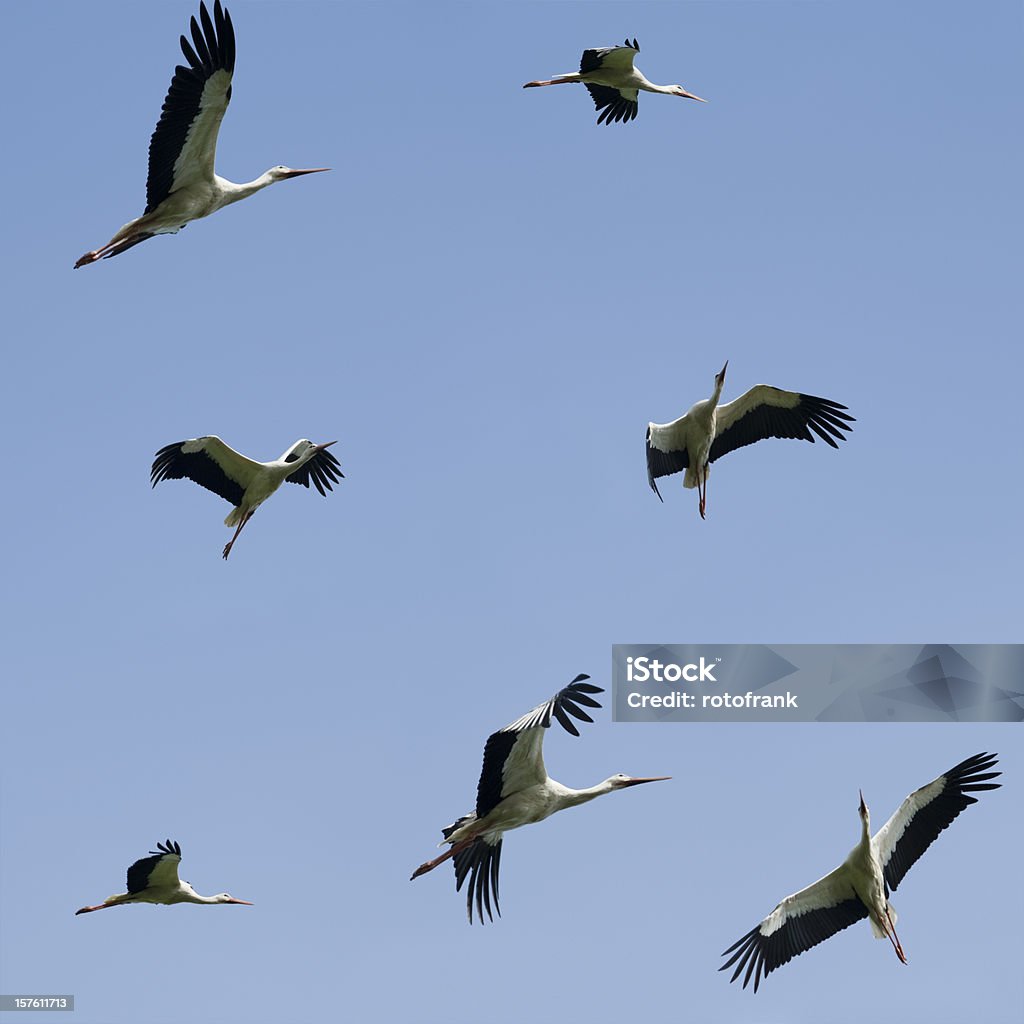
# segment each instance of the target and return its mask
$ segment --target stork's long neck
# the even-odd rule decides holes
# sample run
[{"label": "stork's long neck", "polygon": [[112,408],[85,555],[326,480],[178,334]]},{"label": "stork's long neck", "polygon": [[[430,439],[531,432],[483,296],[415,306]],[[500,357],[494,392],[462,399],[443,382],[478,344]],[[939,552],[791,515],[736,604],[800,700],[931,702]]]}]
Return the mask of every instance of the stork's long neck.
[{"label": "stork's long neck", "polygon": [[222,178],[220,180],[225,200],[225,205],[244,199],[274,183],[275,179],[268,170],[252,181],[241,183],[232,182]]},{"label": "stork's long neck", "polygon": [[638,87],[642,89],[653,93],[672,94],[674,86],[659,85],[649,81],[640,74],[642,81],[638,83]]},{"label": "stork's long neck", "polygon": [[612,791],[612,786],[610,780],[606,780],[598,784],[584,789],[576,790],[565,787],[565,793],[563,797],[564,806],[575,806],[589,801]]}]

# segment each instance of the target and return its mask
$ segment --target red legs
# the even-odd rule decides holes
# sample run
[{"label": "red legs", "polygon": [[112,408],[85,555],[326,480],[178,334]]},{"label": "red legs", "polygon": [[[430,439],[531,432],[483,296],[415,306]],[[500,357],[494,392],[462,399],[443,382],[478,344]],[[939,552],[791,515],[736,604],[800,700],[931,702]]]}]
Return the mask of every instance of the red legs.
[{"label": "red legs", "polygon": [[101,248],[85,253],[74,265],[74,270],[104,258],[118,255],[130,248],[152,237],[154,233],[150,232],[138,232],[120,240],[114,239]]},{"label": "red legs", "polygon": [[886,919],[888,926],[885,930],[888,937],[889,937],[898,958],[904,964],[908,963],[901,944],[896,933],[887,905],[886,910]]},{"label": "red legs", "polygon": [[76,916],[82,914],[104,909],[118,905],[115,903],[104,903],[96,906],[87,906],[80,909],[75,912]]},{"label": "red legs", "polygon": [[706,502],[707,476],[708,468],[706,464],[702,470],[698,468],[697,478],[699,501],[699,512],[702,519],[706,519]]},{"label": "red legs", "polygon": [[547,86],[562,84],[567,84],[581,81],[580,77],[562,77],[551,80],[544,80],[532,81],[524,84],[523,88]]},{"label": "red legs", "polygon": [[222,557],[226,560],[236,539],[237,539],[242,529],[252,516],[255,510],[253,509],[245,513],[240,521],[238,526],[233,536],[224,548]]},{"label": "red legs", "polygon": [[452,846],[443,854],[429,861],[424,863],[417,868],[410,878],[412,880],[432,870],[439,865],[456,854],[460,852],[476,841],[477,836],[473,836]]}]

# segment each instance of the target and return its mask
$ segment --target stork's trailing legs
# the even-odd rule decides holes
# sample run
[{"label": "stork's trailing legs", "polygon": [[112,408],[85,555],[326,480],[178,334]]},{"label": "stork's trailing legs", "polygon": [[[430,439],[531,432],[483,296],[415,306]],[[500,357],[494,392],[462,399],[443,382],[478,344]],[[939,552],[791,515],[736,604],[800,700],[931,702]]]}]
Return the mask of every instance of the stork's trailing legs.
[{"label": "stork's trailing legs", "polygon": [[419,866],[410,877],[410,881],[434,869],[442,863],[469,846],[476,840],[477,836],[473,836],[450,847],[446,852],[430,861],[424,863]]},{"label": "stork's trailing legs", "polygon": [[252,510],[245,513],[238,526],[233,536],[224,548],[222,557],[226,560],[230,553],[232,547],[239,535],[242,529],[252,516],[255,510]]},{"label": "stork's trailing legs", "polygon": [[888,907],[886,907],[886,921],[888,926],[885,930],[887,935],[892,943],[898,959],[904,964],[909,964],[906,958],[899,939],[895,931],[895,928],[890,915]]},{"label": "stork's trailing legs", "polygon": [[706,519],[706,494],[707,484],[708,464],[705,464],[702,470],[700,468],[697,475],[699,502],[699,512],[702,519]]}]

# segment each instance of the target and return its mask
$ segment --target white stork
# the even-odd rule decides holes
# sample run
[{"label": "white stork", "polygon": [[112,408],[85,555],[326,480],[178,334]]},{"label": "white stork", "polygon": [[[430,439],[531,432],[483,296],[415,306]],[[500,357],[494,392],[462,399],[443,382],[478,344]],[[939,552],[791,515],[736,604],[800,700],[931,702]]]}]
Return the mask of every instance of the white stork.
[{"label": "white stork", "polygon": [[254,905],[248,901],[236,899],[225,893],[209,896],[198,895],[188,882],[180,880],[178,876],[178,865],[181,859],[181,850],[179,844],[168,839],[166,843],[157,843],[158,850],[132,864],[127,870],[127,892],[110,896],[103,903],[93,906],[86,906],[76,911],[76,915],[87,913],[124,904],[141,902],[167,905],[179,903]]},{"label": "white stork", "polygon": [[682,417],[668,424],[648,423],[646,449],[649,485],[662,501],[655,479],[685,470],[684,488],[698,488],[700,517],[705,519],[707,479],[710,463],[739,448],[770,437],[801,439],[814,443],[812,432],[834,448],[855,419],[844,412],[848,407],[826,399],[764,385],[756,385],[739,398],[722,406],[718,405],[726,374],[728,359],[716,379],[712,397],[697,403]]},{"label": "white stork", "polygon": [[524,88],[583,82],[601,113],[596,123],[628,122],[638,115],[638,90],[677,96],[701,102],[706,100],[689,92],[679,85],[658,85],[651,82],[634,66],[634,59],[640,48],[635,38],[631,43],[627,37],[622,46],[588,49],[582,55],[579,72],[561,74],[549,80],[532,81],[525,84]]},{"label": "white stork", "polygon": [[463,816],[441,831],[450,848],[442,855],[419,866],[410,878],[414,879],[453,857],[458,892],[468,876],[467,911],[472,924],[474,895],[478,920],[483,924],[484,909],[492,922],[491,902],[500,917],[498,898],[498,876],[503,832],[542,820],[558,811],[587,802],[602,795],[631,786],[670,778],[633,778],[619,773],[588,789],[573,790],[547,777],[542,750],[544,731],[550,727],[552,716],[574,737],[580,734],[568,715],[585,722],[594,721],[579,705],[594,708],[601,706],[590,694],[603,692],[602,688],[585,682],[590,676],[581,673],[555,696],[493,734],[487,740],[477,794],[476,810]]},{"label": "white stork", "polygon": [[862,825],[862,837],[841,866],[808,887],[786,898],[758,925],[722,954],[731,957],[719,970],[737,965],[730,981],[735,981],[745,968],[744,989],[753,975],[755,993],[761,979],[802,953],[867,916],[876,939],[888,936],[901,963],[908,963],[895,930],[896,912],[888,900],[890,890],[896,890],[906,873],[945,828],[968,806],[978,801],[969,793],[999,788],[1000,784],[987,781],[1003,773],[989,771],[997,762],[997,757],[983,752],[960,763],[908,797],[875,836],[871,837],[869,812],[861,793],[859,808]]},{"label": "white stork", "polygon": [[265,463],[254,461],[234,450],[216,436],[205,436],[164,446],[157,453],[151,469],[152,487],[162,480],[187,478],[227,500],[235,507],[225,520],[225,525],[238,527],[223,551],[223,558],[227,560],[234,542],[257,508],[286,481],[309,488],[311,480],[321,495],[333,489],[333,484],[343,477],[338,460],[327,450],[335,441],[317,445],[304,438],[296,442],[276,460]]},{"label": "white stork", "polygon": [[214,165],[218,132],[231,96],[235,56],[235,36],[230,16],[216,0],[212,20],[204,3],[200,3],[200,25],[193,15],[190,25],[193,45],[182,35],[179,42],[189,67],[177,65],[158,122],[150,141],[146,208],[143,215],[123,226],[106,245],[83,255],[75,264],[76,268],[114,256],[157,234],[175,233],[193,220],[203,218],[276,182],[306,174],[320,172],[329,168],[293,169],[278,164],[250,182],[238,184],[216,175]]}]

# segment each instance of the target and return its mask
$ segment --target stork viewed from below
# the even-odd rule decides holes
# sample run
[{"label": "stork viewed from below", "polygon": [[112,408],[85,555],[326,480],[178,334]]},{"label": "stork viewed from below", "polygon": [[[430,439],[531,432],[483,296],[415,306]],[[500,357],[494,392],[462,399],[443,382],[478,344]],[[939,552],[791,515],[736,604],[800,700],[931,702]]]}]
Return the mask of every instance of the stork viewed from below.
[{"label": "stork viewed from below", "polygon": [[718,406],[728,365],[727,361],[715,380],[712,397],[697,403],[682,417],[668,424],[648,423],[646,449],[649,486],[663,500],[655,480],[659,477],[685,471],[683,487],[698,489],[700,517],[706,518],[707,479],[710,463],[737,449],[771,437],[801,439],[814,442],[814,433],[834,449],[852,428],[849,424],[856,420],[845,412],[847,407],[830,400],[759,384],[732,402]]},{"label": "stork viewed from below", "polygon": [[311,481],[322,496],[343,478],[338,460],[327,449],[337,441],[317,445],[304,438],[296,442],[278,460],[263,463],[249,459],[231,448],[217,436],[205,436],[168,445],[158,451],[151,470],[152,487],[162,480],[187,478],[222,497],[236,507],[225,519],[225,526],[236,526],[235,533],[222,552],[226,560],[236,539],[257,508],[286,481],[308,487]]},{"label": "stork viewed from below", "polygon": [[756,993],[760,980],[798,955],[867,916],[876,938],[888,937],[900,962],[908,963],[895,929],[896,913],[888,899],[909,870],[947,826],[968,806],[978,801],[971,793],[999,788],[1000,784],[988,781],[1003,773],[989,771],[997,762],[996,755],[981,753],[960,763],[908,797],[875,836],[871,837],[869,812],[861,793],[859,806],[862,828],[860,840],[841,866],[808,887],[786,898],[756,927],[727,949],[722,956],[732,956],[719,970],[736,966],[730,981],[735,981],[744,970],[743,987],[753,978]]},{"label": "stork viewed from below", "polygon": [[478,920],[484,924],[484,910],[493,922],[492,907],[500,915],[498,896],[499,865],[504,831],[543,820],[555,812],[584,803],[610,792],[645,783],[668,779],[664,777],[633,778],[619,773],[594,786],[580,790],[571,789],[547,777],[542,748],[544,735],[554,716],[567,732],[578,737],[579,731],[569,716],[588,723],[594,721],[580,706],[595,708],[602,706],[590,695],[602,692],[602,688],[584,682],[590,677],[582,673],[552,698],[490,736],[486,744],[475,809],[441,831],[450,848],[440,856],[421,865],[410,878],[414,879],[453,857],[458,892],[469,877],[466,911],[472,924],[474,899]]},{"label": "stork viewed from below", "polygon": [[209,896],[198,895],[188,882],[181,881],[178,876],[178,865],[181,859],[181,850],[179,844],[168,839],[165,843],[157,843],[158,850],[132,864],[127,870],[127,892],[110,896],[102,904],[83,907],[76,911],[77,915],[130,903],[174,904],[179,903],[253,905],[247,901],[236,899],[225,893]]},{"label": "stork viewed from below", "polygon": [[278,164],[250,182],[236,184],[215,174],[214,165],[218,132],[232,93],[231,84],[235,61],[235,35],[229,13],[215,0],[212,19],[205,4],[201,2],[199,23],[193,16],[190,23],[191,45],[183,34],[179,43],[189,67],[177,65],[158,122],[150,142],[146,208],[143,215],[123,226],[106,245],[83,255],[75,264],[76,268],[116,255],[157,234],[175,233],[193,220],[203,218],[276,182],[325,170],[329,168],[293,169]]},{"label": "stork viewed from below", "polygon": [[638,115],[638,90],[677,96],[701,102],[707,102],[678,85],[658,85],[651,82],[633,65],[640,46],[635,39],[631,42],[627,38],[622,46],[588,49],[582,55],[579,72],[561,74],[549,80],[532,81],[525,84],[524,88],[574,83],[584,83],[600,113],[597,123],[628,122]]}]

